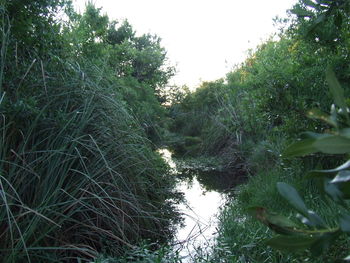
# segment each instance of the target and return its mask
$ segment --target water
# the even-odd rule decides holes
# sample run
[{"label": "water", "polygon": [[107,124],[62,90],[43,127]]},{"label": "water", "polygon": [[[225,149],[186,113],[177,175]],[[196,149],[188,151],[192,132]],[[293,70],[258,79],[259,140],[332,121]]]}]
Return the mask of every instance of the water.
[{"label": "water", "polygon": [[193,178],[191,182],[185,181],[179,182],[177,189],[184,193],[186,204],[179,204],[179,209],[184,217],[184,226],[178,229],[176,236],[176,242],[175,249],[179,250],[180,256],[184,258],[183,262],[190,262],[191,257],[195,254],[197,249],[205,250],[209,249],[217,232],[217,216],[219,209],[224,203],[224,199],[223,195],[215,191],[206,191],[204,187],[200,184],[196,178]]},{"label": "water", "polygon": [[185,202],[178,207],[184,218],[184,225],[178,229],[176,235],[174,249],[178,251],[184,262],[191,262],[191,259],[199,250],[208,252],[214,240],[217,230],[218,221],[217,216],[221,207],[225,204],[226,196],[224,192],[227,188],[231,188],[234,183],[232,179],[232,175],[222,174],[209,169],[198,171],[190,169],[179,171],[174,161],[171,157],[171,153],[166,148],[159,151],[172,169],[175,175],[180,178],[177,186],[177,190],[184,193]]}]

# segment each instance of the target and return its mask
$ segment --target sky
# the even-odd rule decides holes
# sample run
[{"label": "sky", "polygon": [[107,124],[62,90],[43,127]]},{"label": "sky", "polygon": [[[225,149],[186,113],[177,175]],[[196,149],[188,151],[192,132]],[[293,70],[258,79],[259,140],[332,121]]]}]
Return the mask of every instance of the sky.
[{"label": "sky", "polygon": [[[157,34],[162,40],[162,44],[167,51],[170,65],[176,66],[177,74],[169,83],[179,86],[186,85],[192,88],[198,87],[201,81],[212,81],[224,77],[236,65],[244,61],[248,54],[248,50],[255,47],[277,30],[273,25],[273,17],[286,17],[286,10],[291,8],[298,0],[92,0],[97,7],[102,7],[102,12],[107,13],[110,18],[120,20],[127,19],[139,35],[146,33]],[[75,5],[78,10],[83,11],[86,0],[74,0]]]}]

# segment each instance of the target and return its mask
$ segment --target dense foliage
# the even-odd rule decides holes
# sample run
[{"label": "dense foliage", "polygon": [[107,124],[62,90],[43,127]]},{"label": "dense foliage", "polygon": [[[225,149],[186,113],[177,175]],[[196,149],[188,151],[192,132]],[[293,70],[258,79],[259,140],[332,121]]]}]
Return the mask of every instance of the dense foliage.
[{"label": "dense foliage", "polygon": [[[294,160],[281,158],[281,154],[287,146],[298,138],[300,133],[306,130],[318,133],[330,132],[330,128],[334,125],[325,113],[333,101],[333,94],[329,90],[325,73],[327,67],[333,68],[336,76],[344,90],[344,98],[349,96],[350,71],[349,28],[349,1],[301,0],[290,11],[290,15],[279,35],[270,38],[251,52],[246,61],[227,74],[225,79],[203,84],[193,93],[189,93],[180,101],[170,106],[173,120],[171,129],[184,137],[173,141],[173,149],[182,154],[219,156],[225,160],[226,166],[235,170],[244,168],[250,177],[248,183],[237,188],[234,200],[221,212],[219,236],[211,257],[212,262],[224,259],[228,262],[300,262],[306,260],[314,262],[333,262],[343,256],[347,256],[348,240],[345,236],[336,242],[330,231],[319,243],[318,252],[332,243],[331,249],[326,254],[318,253],[316,258],[308,252],[294,254],[281,253],[266,246],[264,240],[273,233],[254,219],[248,216],[247,207],[262,207],[277,211],[288,216],[292,213],[287,203],[280,195],[276,186],[277,182],[286,182],[294,186],[305,199],[306,206],[313,211],[318,211],[320,216],[326,220],[327,226],[336,227],[338,220],[339,206],[326,204],[330,201],[321,196],[319,188],[315,187],[316,182],[303,180],[302,176],[310,169],[329,169],[344,162],[343,154],[332,158],[319,154],[308,148],[314,154]],[[258,214],[274,230],[274,226],[281,226],[270,222],[280,222],[277,216],[262,213],[266,210],[258,210]],[[348,146],[344,141],[340,146],[344,153],[348,152]],[[307,113],[312,109],[315,118],[306,118]],[[342,110],[347,111],[348,100],[342,104]],[[336,142],[332,141],[326,148],[335,148]],[[285,192],[290,194],[294,191],[289,188]],[[297,241],[293,239],[287,246]],[[324,149],[329,154],[329,149]]]},{"label": "dense foliage", "polygon": [[[220,80],[204,83],[193,93],[186,87],[164,87],[175,70],[167,62],[166,52],[159,37],[151,34],[138,35],[127,21],[112,21],[89,1],[83,14],[75,13],[70,0],[0,0],[0,115],[0,262],[66,262],[87,261],[106,262],[151,261],[181,262],[180,257],[165,245],[155,252],[155,248],[172,235],[177,215],[173,204],[179,200],[173,180],[160,156],[154,150],[164,134],[168,145],[180,156],[219,158],[231,172],[228,176],[248,174],[249,182],[237,188],[234,199],[221,211],[218,237],[210,255],[198,258],[198,262],[331,262],[348,255],[349,239],[341,233],[349,233],[349,217],[346,211],[349,192],[349,164],[330,170],[344,161],[344,154],[349,153],[349,126],[348,105],[350,74],[350,3],[343,0],[300,0],[290,11],[290,15],[278,36],[272,37],[253,50],[245,61]],[[265,240],[275,234],[246,213],[248,207],[254,207],[255,215],[273,230],[281,234],[292,233],[292,237],[278,236],[269,241],[272,246],[312,248],[297,254],[282,253],[267,246]],[[286,150],[289,155],[312,155],[296,159],[287,159],[280,155],[305,130],[313,131],[304,135],[304,141],[295,143]],[[329,197],[320,194],[317,180],[302,180],[305,171],[316,168],[312,175],[321,178],[324,191]],[[292,214],[288,202],[300,213],[301,223],[288,219]],[[325,114],[334,97],[339,109],[332,107],[332,115]],[[325,75],[326,67],[333,68],[336,76],[329,72]],[[333,88],[329,93],[326,77]],[[331,157],[317,152],[341,155]],[[280,211],[283,217],[269,212]],[[326,247],[330,247],[327,254],[322,254]],[[305,118],[308,111],[312,118]]]},{"label": "dense foliage", "polygon": [[[349,234],[350,224],[350,219],[347,201],[349,198],[349,160],[335,169],[314,170],[309,173],[308,177],[317,181],[322,185],[321,191],[329,196],[333,202],[330,205],[338,210],[336,214],[339,218],[334,222],[330,222],[321,216],[316,212],[309,209],[293,186],[281,182],[277,183],[278,190],[282,197],[299,213],[297,217],[300,219],[301,223],[297,223],[287,217],[269,212],[263,207],[255,207],[251,208],[253,215],[259,220],[280,235],[278,235],[267,241],[267,244],[280,250],[295,251],[310,249],[314,256],[324,253],[333,244],[336,239],[343,238],[342,234]],[[319,152],[327,154],[344,154],[349,152],[350,146],[350,142],[348,132],[350,121],[346,103],[343,95],[344,92],[331,69],[327,69],[327,79],[331,88],[332,93],[339,108],[334,105],[332,107],[330,116],[319,111],[311,110],[309,116],[325,121],[333,127],[331,131],[324,133],[307,132],[303,134],[303,139],[296,142],[288,147],[284,153],[284,157],[290,157],[301,156]]]},{"label": "dense foliage", "polygon": [[71,262],[91,260],[102,253],[116,256],[145,239],[161,243],[172,234],[172,222],[177,219],[173,204],[176,200],[173,178],[167,176],[167,168],[158,154],[153,151],[154,146],[149,139],[156,140],[163,111],[158,94],[173,72],[173,68],[166,65],[166,53],[157,36],[147,35],[137,36],[131,25],[126,22],[111,21],[89,2],[83,15],[75,13],[69,1],[60,0],[21,1],[0,1],[0,32],[1,44],[0,87],[0,202],[1,206],[0,215],[0,262]]}]

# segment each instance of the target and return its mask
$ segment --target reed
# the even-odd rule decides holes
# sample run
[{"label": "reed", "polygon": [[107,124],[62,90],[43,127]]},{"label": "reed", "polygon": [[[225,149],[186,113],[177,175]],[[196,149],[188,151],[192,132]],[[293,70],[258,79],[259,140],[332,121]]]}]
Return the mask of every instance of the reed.
[{"label": "reed", "polygon": [[[158,154],[153,151],[151,142],[147,140],[143,130],[135,117],[130,114],[124,103],[118,95],[117,87],[113,83],[113,77],[100,68],[86,66],[92,64],[85,60],[79,64],[54,56],[39,63],[40,58],[28,59],[21,65],[21,70],[15,71],[9,61],[15,61],[14,53],[12,57],[1,59],[2,67],[7,69],[7,86],[14,85],[8,93],[1,92],[0,110],[0,261],[5,263],[20,262],[64,262],[89,261],[102,253],[112,256],[118,256],[128,249],[133,249],[135,244],[145,239],[155,242],[162,242],[172,234],[171,224],[175,214],[173,208],[174,182],[167,174],[167,167]],[[20,81],[10,83],[9,77]]]}]

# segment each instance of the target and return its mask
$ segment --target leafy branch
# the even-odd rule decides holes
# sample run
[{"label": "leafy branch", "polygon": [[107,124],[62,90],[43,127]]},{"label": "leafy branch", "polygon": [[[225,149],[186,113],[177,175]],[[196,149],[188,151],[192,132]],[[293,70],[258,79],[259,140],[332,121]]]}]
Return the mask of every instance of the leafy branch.
[{"label": "leafy branch", "polygon": [[[308,178],[316,178],[323,181],[323,190],[331,199],[335,203],[339,204],[343,209],[339,213],[336,227],[329,227],[324,219],[320,217],[317,213],[308,208],[295,188],[288,184],[281,182],[277,183],[277,189],[280,194],[293,208],[297,212],[298,224],[288,218],[271,212],[262,207],[254,207],[250,208],[250,212],[259,220],[280,235],[267,240],[266,244],[279,250],[294,251],[310,249],[313,255],[318,255],[323,252],[338,238],[342,235],[350,235],[350,217],[349,208],[347,202],[350,198],[350,159],[340,166],[333,169],[323,170],[313,170],[308,173]],[[346,154],[350,153],[350,125],[349,110],[346,104],[344,93],[333,71],[328,67],[326,74],[327,81],[337,107],[332,105],[330,115],[317,110],[311,110],[308,115],[312,118],[322,120],[334,128],[328,132],[321,134],[319,133],[307,132],[303,134],[302,139],[294,143],[287,148],[283,154],[286,158],[290,157],[301,156],[319,152],[329,154]],[[349,257],[345,259],[349,261]]]}]

